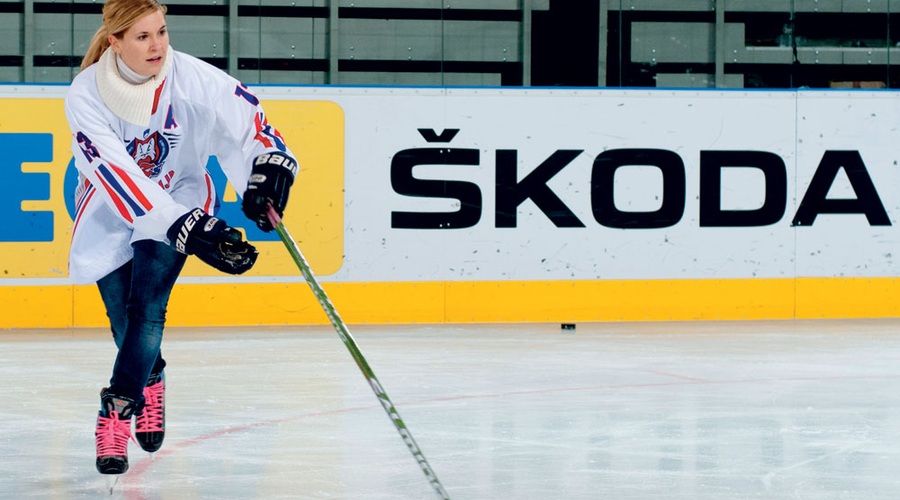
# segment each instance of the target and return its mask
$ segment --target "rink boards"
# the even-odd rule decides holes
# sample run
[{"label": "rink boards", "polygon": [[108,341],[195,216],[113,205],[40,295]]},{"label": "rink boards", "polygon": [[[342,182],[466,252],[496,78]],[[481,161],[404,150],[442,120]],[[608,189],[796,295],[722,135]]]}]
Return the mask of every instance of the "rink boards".
[{"label": "rink boards", "polygon": [[[345,321],[352,323],[426,323],[895,317],[894,299],[900,288],[896,267],[900,174],[897,145],[900,103],[891,91],[727,91],[330,87],[280,87],[255,87],[269,117],[297,154],[302,169],[284,219]],[[65,86],[0,86],[0,155],[5,179],[0,204],[5,227],[0,244],[0,327],[102,326],[107,322],[94,285],[75,285],[68,279],[67,260],[73,210],[70,194],[75,175],[62,102]],[[259,264],[245,277],[219,275],[192,259],[173,295],[168,317],[171,325],[237,325],[326,323],[325,317],[276,235],[242,226],[260,250]],[[223,199],[221,216],[232,225],[243,226],[238,199],[214,159],[208,166]]]}]

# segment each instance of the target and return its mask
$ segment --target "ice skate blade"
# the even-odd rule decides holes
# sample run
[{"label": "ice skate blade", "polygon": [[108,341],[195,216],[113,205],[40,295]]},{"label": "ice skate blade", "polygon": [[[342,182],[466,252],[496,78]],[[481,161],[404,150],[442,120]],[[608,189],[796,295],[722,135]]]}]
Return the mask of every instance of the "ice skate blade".
[{"label": "ice skate blade", "polygon": [[109,495],[113,495],[115,487],[119,479],[120,475],[104,475],[105,480],[107,489]]}]

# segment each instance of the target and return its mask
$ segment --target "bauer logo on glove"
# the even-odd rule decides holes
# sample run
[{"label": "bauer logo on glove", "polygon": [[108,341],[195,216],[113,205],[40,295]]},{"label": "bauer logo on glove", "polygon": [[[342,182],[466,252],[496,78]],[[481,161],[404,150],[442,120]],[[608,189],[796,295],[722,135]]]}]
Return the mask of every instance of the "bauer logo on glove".
[{"label": "bauer logo on glove", "polygon": [[289,192],[298,171],[298,165],[296,160],[286,154],[277,151],[259,155],[253,162],[252,168],[247,187],[242,198],[242,212],[264,232],[268,232],[274,229],[266,214],[268,206],[271,204],[279,216],[283,215],[288,200]]},{"label": "bauer logo on glove", "polygon": [[223,220],[208,215],[201,208],[196,208],[182,216],[168,229],[167,236],[174,245],[177,251],[190,255],[195,255],[207,264],[223,272],[231,274],[241,274],[252,268],[259,253],[254,246],[243,240],[241,232],[228,226]]},{"label": "bauer logo on glove", "polygon": [[264,164],[281,166],[289,170],[292,177],[296,177],[298,170],[297,162],[292,158],[281,153],[266,153],[257,157],[254,162],[254,167],[260,165],[266,165]]}]

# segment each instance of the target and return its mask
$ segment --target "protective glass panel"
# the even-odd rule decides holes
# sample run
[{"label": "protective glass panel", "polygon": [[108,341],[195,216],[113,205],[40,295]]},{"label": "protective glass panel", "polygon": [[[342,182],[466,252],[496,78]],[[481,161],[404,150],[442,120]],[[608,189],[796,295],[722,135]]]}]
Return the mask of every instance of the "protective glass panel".
[{"label": "protective glass panel", "polygon": [[[601,0],[583,3],[566,0],[267,0],[171,0],[167,2],[171,45],[225,70],[247,83],[383,85],[717,88],[892,88],[900,85],[900,77],[892,61],[900,59],[896,19],[889,0]],[[0,82],[69,82],[78,73],[81,60],[101,20],[102,3],[85,0],[0,0]]]},{"label": "protective glass panel", "polygon": [[601,24],[601,38],[606,44],[606,70],[605,85],[620,87],[812,88],[859,87],[878,88],[898,86],[897,74],[890,61],[897,58],[896,38],[891,29],[892,14],[890,0],[687,0],[676,2],[645,0],[610,1],[608,11],[601,14],[601,20],[607,20],[606,28]]}]

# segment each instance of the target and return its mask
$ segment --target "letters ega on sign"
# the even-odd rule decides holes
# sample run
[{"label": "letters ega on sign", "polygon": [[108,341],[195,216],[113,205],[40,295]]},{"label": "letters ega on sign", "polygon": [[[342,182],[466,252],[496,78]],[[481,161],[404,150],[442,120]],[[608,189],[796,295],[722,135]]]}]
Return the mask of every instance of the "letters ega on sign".
[{"label": "letters ega on sign", "polygon": [[[590,195],[592,215],[597,223],[605,227],[625,229],[646,229],[670,227],[678,223],[684,214],[686,199],[686,171],[683,159],[672,150],[649,149],[610,149],[599,154],[594,158],[590,179]],[[773,152],[732,150],[708,151],[699,152],[700,179],[699,222],[700,227],[755,227],[775,224],[783,218],[787,204],[787,170],[783,159]],[[451,212],[414,211],[392,211],[391,226],[397,229],[455,229],[473,227],[480,221],[483,209],[482,190],[476,183],[458,180],[418,179],[413,172],[418,165],[440,165],[466,168],[479,166],[481,161],[479,149],[428,147],[401,150],[393,156],[390,173],[392,189],[398,194],[410,197],[451,199],[459,201],[459,209]],[[811,226],[819,214],[863,214],[871,226],[890,226],[891,222],[859,152],[854,150],[828,151],[823,155],[792,220],[792,226]],[[498,149],[495,154],[495,192],[494,225],[499,228],[517,227],[517,208],[528,199],[557,227],[586,227],[583,223],[547,183],[585,150],[557,150],[519,181],[517,150]],[[614,177],[617,169],[637,165],[655,167],[661,172],[663,180],[662,205],[655,211],[625,211],[616,207]],[[762,171],[765,181],[763,206],[750,210],[722,210],[721,172],[728,167],[754,168]],[[857,198],[834,199],[826,197],[842,168]],[[440,135],[429,129],[419,129],[420,134],[430,143],[450,143],[459,129],[444,130]]]}]

